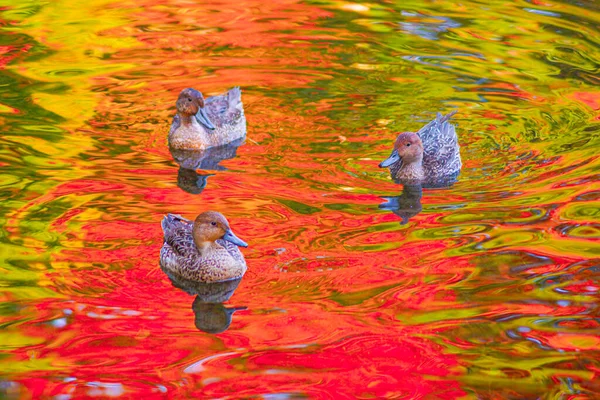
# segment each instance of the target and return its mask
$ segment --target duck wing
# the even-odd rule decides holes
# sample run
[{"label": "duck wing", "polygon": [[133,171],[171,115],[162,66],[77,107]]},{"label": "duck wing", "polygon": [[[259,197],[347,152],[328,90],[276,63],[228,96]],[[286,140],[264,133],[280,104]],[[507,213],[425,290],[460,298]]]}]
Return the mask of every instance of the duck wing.
[{"label": "duck wing", "polygon": [[179,114],[175,114],[170,128],[168,136],[171,137],[180,126],[181,123]]},{"label": "duck wing", "polygon": [[217,239],[216,243],[222,246],[235,260],[241,264],[245,265],[246,263],[242,253],[241,252],[238,246],[228,241],[221,239]]},{"label": "duck wing", "polygon": [[456,110],[446,115],[438,113],[435,119],[430,122],[417,132],[422,141],[424,150],[423,165],[426,176],[433,177],[441,177],[455,174],[460,170],[462,166],[457,135],[453,124],[449,122],[450,118],[456,113]]},{"label": "duck wing", "polygon": [[222,95],[209,97],[205,101],[205,109],[211,121],[216,126],[235,125],[243,123],[245,126],[245,119],[243,105],[241,98],[241,89],[238,87],[234,87],[226,93]]},{"label": "duck wing", "polygon": [[163,257],[171,259],[172,258],[176,259],[182,257],[185,259],[192,259],[197,257],[198,253],[197,249],[193,240],[192,232],[193,222],[181,216],[173,214],[168,214],[163,220],[161,224],[164,234],[164,240],[163,249],[165,253]]}]

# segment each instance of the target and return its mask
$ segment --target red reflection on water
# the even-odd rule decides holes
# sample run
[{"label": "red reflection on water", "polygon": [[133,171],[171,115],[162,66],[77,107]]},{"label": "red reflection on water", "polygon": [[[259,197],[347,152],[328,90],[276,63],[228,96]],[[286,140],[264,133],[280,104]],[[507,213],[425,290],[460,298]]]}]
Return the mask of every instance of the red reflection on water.
[{"label": "red reflection on water", "polygon": [[[429,285],[421,283],[422,267],[404,273],[379,267],[388,263],[387,254],[352,252],[331,281],[321,286],[319,297],[308,302],[293,294],[285,295],[289,288],[328,276],[321,270],[325,262],[320,257],[298,267],[303,272],[301,281],[295,273],[284,274],[273,266],[306,256],[311,242],[320,236],[309,228],[294,241],[271,242],[277,230],[257,235],[256,223],[231,218],[231,223],[238,234],[256,242],[247,253],[251,269],[232,300],[232,304],[248,306],[248,311],[239,312],[229,330],[217,336],[205,335],[195,330],[190,306],[193,298],[172,287],[156,263],[161,241],[160,225],[155,221],[137,222],[106,215],[103,220],[82,221],[80,235],[65,242],[75,246],[78,241],[94,245],[66,249],[54,255],[52,262],[79,267],[47,273],[49,286],[68,297],[35,303],[37,319],[46,323],[22,323],[19,330],[24,336],[44,339],[44,344],[15,350],[14,361],[47,360],[51,370],[31,373],[19,380],[33,396],[67,394],[85,396],[123,394],[127,395],[160,396],[165,389],[169,397],[190,396],[248,396],[266,393],[293,393],[319,397],[332,395],[392,397],[397,396],[455,398],[465,394],[454,379],[459,367],[455,357],[444,353],[442,347],[420,337],[428,328],[403,328],[395,323],[394,308],[427,308],[433,298],[452,302],[455,296],[437,284]],[[129,193],[152,207],[179,194],[179,189],[165,190],[143,189],[127,184],[114,184],[106,181],[86,180],[65,183],[43,197],[45,202],[70,196],[118,193],[124,197]],[[373,215],[361,215],[297,216],[283,206],[276,211],[289,221],[284,229],[291,232],[312,226],[326,232],[328,225],[353,230],[373,225]],[[396,284],[412,276],[418,280],[405,287],[411,298],[396,297],[386,300],[388,308],[379,308],[369,294],[362,300],[354,294]],[[443,250],[444,244],[431,242],[406,245],[401,252],[407,260],[416,260],[422,255]],[[83,215],[81,209],[73,209],[55,219],[56,232],[68,232],[67,227]],[[444,263],[431,267],[435,273],[447,273],[463,265]],[[318,254],[340,259],[340,248],[333,247]],[[328,292],[349,305],[336,311],[337,305],[328,299]],[[378,204],[373,196],[357,196],[359,202]],[[374,242],[391,240],[393,235],[375,236]],[[286,246],[287,251],[279,255],[269,249]],[[307,193],[304,202],[312,205],[314,194]],[[274,284],[283,289],[282,294],[268,289]],[[38,200],[19,211],[23,214],[35,204]],[[277,183],[272,189],[285,196]],[[271,299],[265,309],[265,295]],[[396,221],[384,214],[383,220]],[[266,219],[261,229],[270,226]]]},{"label": "red reflection on water", "polygon": [[[32,46],[28,44],[26,44],[20,48],[13,46],[0,46],[0,68],[3,68],[17,57],[19,56],[19,52],[26,53],[30,50]],[[18,110],[14,110],[14,112],[18,112]]]}]

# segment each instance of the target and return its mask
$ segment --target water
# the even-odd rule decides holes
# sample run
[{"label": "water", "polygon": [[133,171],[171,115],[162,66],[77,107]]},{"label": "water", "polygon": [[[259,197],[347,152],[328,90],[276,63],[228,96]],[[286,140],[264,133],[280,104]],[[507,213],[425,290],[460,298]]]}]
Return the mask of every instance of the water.
[{"label": "water", "polygon": [[[600,92],[598,88],[600,7],[594,1],[423,1],[354,3],[324,0],[271,2],[255,1],[87,1],[8,1],[1,10],[0,163],[2,184],[0,266],[0,390],[7,398],[136,397],[394,398],[583,399],[600,397],[599,244],[600,229],[599,140]],[[226,213],[237,235],[251,245],[244,250],[250,270],[224,304],[214,307],[173,286],[158,264],[162,215],[172,211],[191,218],[207,208]],[[166,147],[166,136],[179,90],[192,85],[210,96],[241,85],[248,123],[248,140],[220,164],[227,169],[183,175]],[[396,131],[417,130],[438,112],[455,110],[464,166],[458,182],[450,188],[413,190],[394,184],[377,164],[388,156]]]}]

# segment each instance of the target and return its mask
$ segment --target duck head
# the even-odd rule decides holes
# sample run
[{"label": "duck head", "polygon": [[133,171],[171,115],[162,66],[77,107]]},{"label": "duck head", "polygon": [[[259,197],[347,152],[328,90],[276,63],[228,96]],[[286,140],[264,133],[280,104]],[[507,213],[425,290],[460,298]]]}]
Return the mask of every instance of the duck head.
[{"label": "duck head", "polygon": [[192,88],[185,88],[180,94],[176,103],[176,107],[179,114],[189,117],[194,116],[199,123],[209,130],[214,130],[215,128],[207,115],[204,107],[205,105],[202,93]]},{"label": "duck head", "polygon": [[386,160],[382,161],[379,165],[380,168],[389,167],[399,162],[404,165],[409,165],[415,163],[419,164],[422,162],[423,154],[423,148],[422,141],[416,133],[412,132],[403,132],[398,135],[394,145],[394,149],[391,154]]},{"label": "duck head", "polygon": [[220,213],[212,211],[208,211],[199,215],[194,222],[193,231],[193,238],[197,248],[201,251],[209,245],[220,239],[228,241],[238,246],[244,247],[248,247],[247,243],[238,238],[232,231],[226,218]]}]

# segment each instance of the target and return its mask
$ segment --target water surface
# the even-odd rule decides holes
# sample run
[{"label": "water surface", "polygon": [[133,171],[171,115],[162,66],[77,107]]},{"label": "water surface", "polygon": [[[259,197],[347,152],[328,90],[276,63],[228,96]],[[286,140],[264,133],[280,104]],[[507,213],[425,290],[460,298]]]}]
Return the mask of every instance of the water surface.
[{"label": "water surface", "polygon": [[[1,220],[0,265],[0,392],[7,398],[131,397],[424,398],[534,399],[539,398],[583,399],[600,397],[599,240],[600,233],[599,128],[600,7],[594,1],[420,1],[351,3],[339,1],[162,1],[6,1],[0,13],[0,110]],[[208,208],[226,213],[237,235],[251,244],[244,250],[250,270],[223,307],[238,308],[223,333],[199,331],[197,315],[213,309],[173,285],[158,265],[162,215],[172,211],[191,218]],[[210,96],[241,85],[248,124],[248,140],[216,171],[203,171],[202,190],[181,190],[181,173],[166,146],[166,136],[179,90],[192,85]],[[388,155],[396,132],[418,129],[438,112],[454,111],[465,167],[453,187],[412,191],[394,183],[377,164]]]}]

